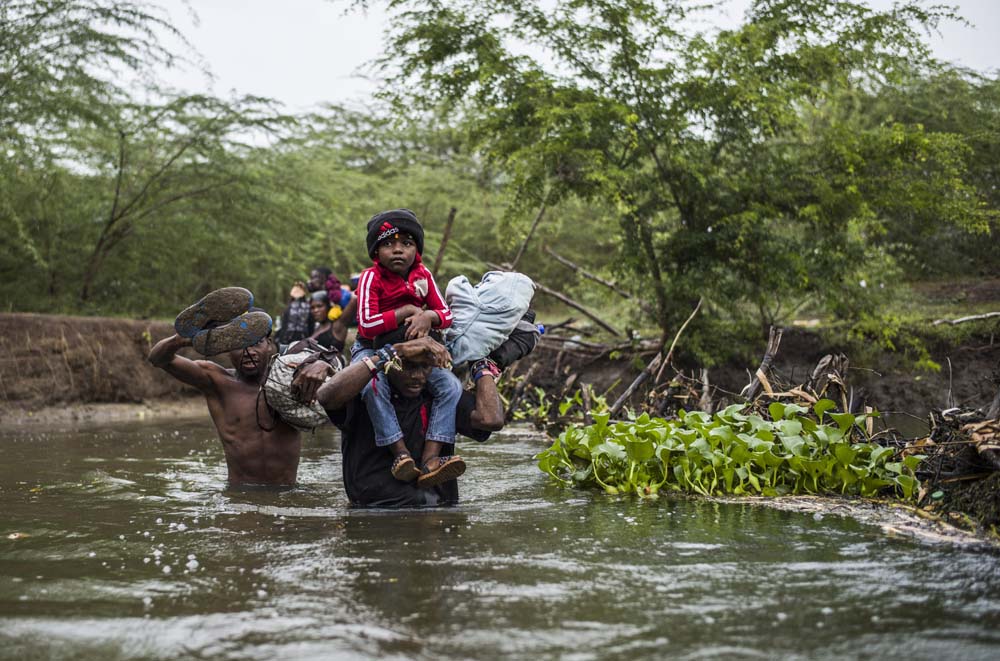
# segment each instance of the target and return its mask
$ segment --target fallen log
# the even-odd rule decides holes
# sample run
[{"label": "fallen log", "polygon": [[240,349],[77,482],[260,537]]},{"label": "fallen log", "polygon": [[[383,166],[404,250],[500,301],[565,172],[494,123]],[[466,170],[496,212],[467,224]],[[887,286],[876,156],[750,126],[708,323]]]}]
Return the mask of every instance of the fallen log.
[{"label": "fallen log", "polygon": [[570,317],[563,321],[553,324],[547,326],[546,332],[550,332],[573,324],[577,319]]},{"label": "fallen log", "polygon": [[613,348],[608,345],[590,342],[574,338],[550,335],[548,332],[540,338],[542,344],[551,342],[568,345],[574,345],[583,348],[592,349],[600,351],[605,351]]},{"label": "fallen log", "polygon": [[979,320],[997,317],[1000,317],[1000,312],[991,312],[983,314],[967,316],[951,320],[945,319],[939,319],[932,322],[932,325],[937,325],[946,324],[955,325],[971,321]]},{"label": "fallen log", "polygon": [[613,291],[625,299],[632,299],[632,295],[622,289],[615,283],[604,279],[588,271],[566,258],[558,254],[547,245],[543,245],[543,252],[554,258],[559,263],[576,272],[585,278],[596,282]]},{"label": "fallen log", "polygon": [[536,287],[542,292],[579,311],[587,316],[600,326],[615,336],[622,337],[623,333],[603,320],[599,315],[566,296],[549,288],[535,280]]}]

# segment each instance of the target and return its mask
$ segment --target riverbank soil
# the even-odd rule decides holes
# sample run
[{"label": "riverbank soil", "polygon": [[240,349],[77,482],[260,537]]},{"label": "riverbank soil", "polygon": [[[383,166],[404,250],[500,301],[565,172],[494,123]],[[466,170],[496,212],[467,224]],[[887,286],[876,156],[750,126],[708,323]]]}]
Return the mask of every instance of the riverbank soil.
[{"label": "riverbank soil", "polygon": [[[172,324],[159,321],[136,321],[123,319],[3,313],[0,320],[0,423],[49,422],[71,419],[114,419],[191,413],[202,401],[196,390],[179,382],[145,361],[154,342],[173,333]],[[187,349],[182,354],[192,358],[202,357]]]},{"label": "riverbank soil", "polygon": [[[994,373],[1000,363],[1000,331],[994,336],[988,331],[971,334],[962,344],[954,345],[932,337],[926,346],[932,361],[944,366],[940,371],[917,370],[908,357],[881,351],[868,360],[854,360],[849,346],[828,343],[820,334],[807,329],[786,328],[769,373],[774,386],[796,386],[806,382],[823,356],[845,354],[850,358],[850,365],[845,375],[848,391],[853,391],[857,406],[869,405],[884,413],[901,412],[924,418],[930,410],[957,406],[976,408],[987,406],[995,395]],[[515,378],[531,376],[523,397],[534,404],[534,386],[561,399],[587,383],[596,395],[612,401],[624,390],[656,354],[656,346],[630,351],[542,336],[542,341],[531,355],[521,361],[512,372]],[[749,382],[766,347],[765,333],[762,337],[757,360],[743,364],[729,363],[708,370],[709,396],[715,409],[740,400],[739,393]],[[660,388],[673,377],[683,385],[677,392],[678,402],[687,405],[692,396],[696,403],[703,391],[701,369],[675,361],[678,373],[668,368]],[[629,400],[629,405],[640,406],[649,388],[645,387]]]},{"label": "riverbank soil", "polygon": [[[148,364],[145,359],[153,343],[174,332],[169,322],[11,313],[0,313],[0,422],[17,412],[98,404],[152,404],[193,398],[197,392]],[[973,409],[987,405],[997,391],[992,375],[1000,362],[1000,333],[995,337],[985,330],[957,346],[940,342],[927,346],[932,360],[944,366],[939,372],[915,372],[910,361],[882,351],[868,363],[852,362],[848,372],[849,384],[865,402],[883,412],[900,411],[923,417],[927,411],[955,405]],[[505,380],[523,379],[530,374],[522,397],[531,402],[534,388],[559,399],[586,384],[594,395],[613,401],[656,353],[655,347],[612,348],[545,335],[535,351],[508,371]],[[829,345],[817,332],[791,327],[785,331],[770,373],[775,381],[791,385],[803,383],[824,355],[846,352],[849,348]],[[711,399],[716,407],[737,398],[757,363],[733,364],[708,369]],[[700,394],[700,369],[680,364],[678,377]],[[629,403],[641,404],[644,393],[641,389]],[[186,350],[182,355],[201,359],[194,351]],[[762,336],[760,350],[762,355],[767,338]]]}]

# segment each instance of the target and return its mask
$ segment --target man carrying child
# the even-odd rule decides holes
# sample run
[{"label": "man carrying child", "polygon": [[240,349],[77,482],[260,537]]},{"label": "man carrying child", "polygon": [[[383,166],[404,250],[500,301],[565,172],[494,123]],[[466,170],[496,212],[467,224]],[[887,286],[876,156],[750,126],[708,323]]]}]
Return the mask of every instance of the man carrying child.
[{"label": "man carrying child", "polygon": [[361,394],[374,429],[374,443],[389,450],[394,457],[390,471],[397,480],[408,482],[416,480],[419,487],[429,488],[454,479],[464,473],[466,466],[462,458],[451,454],[456,432],[456,412],[462,392],[461,384],[446,366],[433,367],[426,376],[426,383],[433,400],[426,428],[419,469],[407,448],[402,430],[391,400],[391,392],[383,365],[395,363],[396,357],[391,343],[380,342],[375,346],[378,338],[402,327],[405,341],[425,337],[434,329],[443,330],[451,325],[452,315],[431,274],[420,261],[424,245],[423,229],[413,212],[407,209],[396,209],[377,214],[368,221],[366,244],[374,264],[362,273],[357,289],[358,317],[358,339],[352,348],[352,364],[362,363],[368,368],[370,379]]}]

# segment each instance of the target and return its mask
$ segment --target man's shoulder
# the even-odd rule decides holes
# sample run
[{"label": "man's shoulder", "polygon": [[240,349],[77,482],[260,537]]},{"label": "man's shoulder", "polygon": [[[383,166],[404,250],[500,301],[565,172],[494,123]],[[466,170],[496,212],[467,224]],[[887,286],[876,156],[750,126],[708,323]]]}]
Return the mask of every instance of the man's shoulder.
[{"label": "man's shoulder", "polygon": [[203,368],[205,372],[211,379],[217,392],[227,392],[231,393],[244,392],[251,392],[258,391],[260,387],[259,384],[253,383],[240,379],[234,368],[225,368],[218,364],[211,361],[197,361],[203,364]]},{"label": "man's shoulder", "polygon": [[194,361],[199,367],[212,376],[230,380],[237,381],[236,369],[230,368],[226,368],[219,364],[210,360],[203,359]]},{"label": "man's shoulder", "polygon": [[236,382],[237,380],[235,369],[228,369],[213,361],[205,359],[200,359],[191,361],[203,374],[207,376],[216,387],[224,384],[228,382]]}]

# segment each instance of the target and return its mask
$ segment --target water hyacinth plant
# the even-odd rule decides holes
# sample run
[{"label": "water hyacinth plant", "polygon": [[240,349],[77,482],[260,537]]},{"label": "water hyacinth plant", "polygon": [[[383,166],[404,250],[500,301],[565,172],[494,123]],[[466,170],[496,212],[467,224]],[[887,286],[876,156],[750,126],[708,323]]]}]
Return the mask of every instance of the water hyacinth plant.
[{"label": "water hyacinth plant", "polygon": [[594,414],[595,424],[581,428],[566,428],[548,449],[537,455],[539,468],[564,486],[600,488],[611,494],[630,493],[653,498],[662,488],[708,495],[739,494],[774,496],[789,494],[830,493],[872,496],[890,488],[905,499],[913,499],[919,484],[913,472],[924,456],[911,454],[894,461],[895,450],[870,442],[863,430],[868,416],[832,412],[836,404],[825,398],[809,408],[795,404],[771,403],[768,409],[771,420],[747,410],[745,405],[735,404],[715,414],[681,411],[677,420],[652,418],[645,414],[632,421],[609,423],[609,413]]}]

